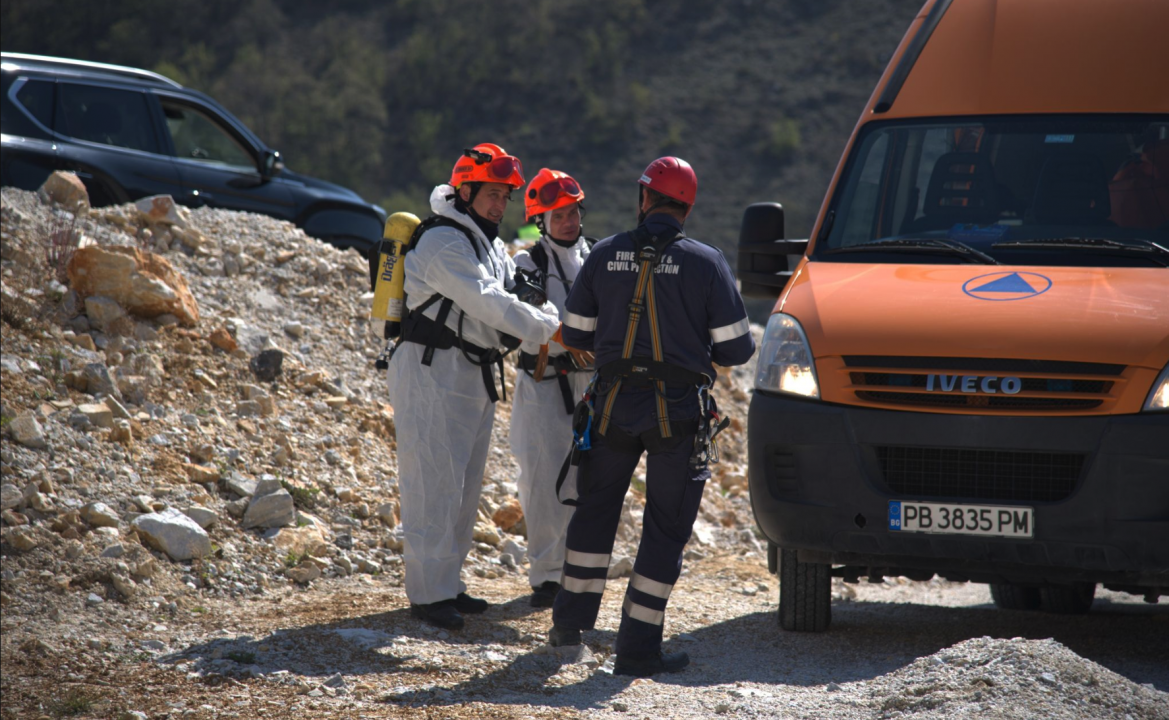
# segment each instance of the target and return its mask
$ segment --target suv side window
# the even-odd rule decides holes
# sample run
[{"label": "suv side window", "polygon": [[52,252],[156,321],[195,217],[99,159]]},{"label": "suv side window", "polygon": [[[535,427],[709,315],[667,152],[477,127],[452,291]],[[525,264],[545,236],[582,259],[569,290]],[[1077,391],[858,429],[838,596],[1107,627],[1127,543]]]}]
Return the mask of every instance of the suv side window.
[{"label": "suv side window", "polygon": [[56,131],[77,139],[158,154],[159,149],[146,96],[140,92],[58,82],[58,95]]},{"label": "suv side window", "polygon": [[53,126],[53,101],[54,83],[37,80],[29,80],[24,83],[15,96],[20,105],[36,120],[46,128],[50,130]]},{"label": "suv side window", "polygon": [[254,171],[256,167],[254,158],[220,123],[194,107],[164,98],[160,98],[166,120],[166,124],[172,138],[177,157],[206,163],[244,168]]}]

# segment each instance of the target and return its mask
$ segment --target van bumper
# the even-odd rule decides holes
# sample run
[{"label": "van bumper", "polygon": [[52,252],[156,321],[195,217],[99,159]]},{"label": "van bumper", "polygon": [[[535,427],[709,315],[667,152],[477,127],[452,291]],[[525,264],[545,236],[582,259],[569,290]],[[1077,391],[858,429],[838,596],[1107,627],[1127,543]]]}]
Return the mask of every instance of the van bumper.
[{"label": "van bumper", "polygon": [[[959,581],[1032,583],[1100,582],[1120,586],[1169,587],[1169,414],[1074,417],[967,416],[879,410],[800,400],[756,392],[750,404],[748,428],[749,478],[752,505],[758,526],[774,546],[796,549],[801,560],[868,569],[860,574],[939,574]],[[913,533],[887,529],[890,500],[1033,507],[1033,539]],[[978,495],[961,494],[971,486],[945,481],[946,470],[973,456],[962,451],[1006,451],[1018,462],[1082,456],[1082,465],[1071,473],[1066,497],[1043,500],[1025,497],[1042,472],[1024,471],[1032,479],[979,485]],[[908,495],[886,463],[891,447],[894,452],[925,453],[934,459],[916,477],[918,491]],[[999,456],[976,452],[984,475]],[[941,484],[929,485],[935,472]]]}]

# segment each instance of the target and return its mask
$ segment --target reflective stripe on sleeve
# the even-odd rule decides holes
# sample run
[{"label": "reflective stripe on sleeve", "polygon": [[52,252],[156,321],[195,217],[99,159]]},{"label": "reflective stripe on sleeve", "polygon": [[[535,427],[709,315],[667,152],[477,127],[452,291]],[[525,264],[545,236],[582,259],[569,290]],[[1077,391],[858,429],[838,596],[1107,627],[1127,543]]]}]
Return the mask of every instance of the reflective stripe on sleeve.
[{"label": "reflective stripe on sleeve", "polygon": [[672,591],[673,585],[649,579],[634,572],[630,580],[630,587],[646,594],[663,599],[668,599]]},{"label": "reflective stripe on sleeve", "polygon": [[607,568],[609,565],[611,554],[588,553],[576,551],[569,549],[566,554],[566,563],[585,568]]},{"label": "reflective stripe on sleeve", "polygon": [[733,340],[750,332],[750,323],[748,318],[744,317],[738,322],[718,328],[711,328],[710,333],[714,343],[719,343]]},{"label": "reflective stripe on sleeve", "polygon": [[623,609],[628,616],[636,620],[655,625],[662,625],[664,620],[664,611],[654,610],[633,602],[627,595],[623,605]]},{"label": "reflective stripe on sleeve", "polygon": [[576,593],[591,593],[602,594],[606,586],[606,578],[587,579],[587,580],[564,575],[562,586],[565,590]]},{"label": "reflective stripe on sleeve", "polygon": [[597,317],[586,317],[570,312],[566,311],[563,318],[563,323],[568,326],[583,332],[591,332],[595,331],[597,321]]}]

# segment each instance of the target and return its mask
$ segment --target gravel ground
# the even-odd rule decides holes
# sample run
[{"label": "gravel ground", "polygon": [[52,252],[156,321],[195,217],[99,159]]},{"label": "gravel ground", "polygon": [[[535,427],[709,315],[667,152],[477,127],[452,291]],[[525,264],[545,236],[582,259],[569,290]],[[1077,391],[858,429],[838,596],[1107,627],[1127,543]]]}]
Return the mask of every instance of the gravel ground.
[{"label": "gravel ground", "polygon": [[[722,440],[723,462],[714,472],[667,618],[667,647],[687,650],[693,662],[683,673],[642,680],[613,677],[611,651],[644,500],[636,477],[618,534],[614,566],[597,631],[586,634],[584,650],[554,650],[544,643],[551,611],[528,608],[523,520],[515,520],[515,461],[506,448],[511,405],[500,402],[473,553],[464,569],[470,587],[495,605],[455,635],[413,621],[402,587],[393,409],[384,402],[384,382],[371,368],[378,346],[370,337],[364,265],[355,256],[321,245],[286,223],[255,215],[206,209],[192,212],[185,227],[169,229],[143,220],[131,206],[90,211],[77,227],[97,244],[151,246],[185,276],[203,316],[195,329],[142,319],[103,328],[64,287],[47,280],[43,239],[72,221],[31,194],[5,188],[3,194],[3,434],[0,458],[4,486],[0,634],[1,718],[484,718],[933,717],[1169,718],[1169,611],[1129,596],[1101,590],[1090,615],[1071,617],[995,610],[985,586],[933,581],[847,585],[835,579],[832,627],[823,635],[784,633],[776,626],[777,592],[754,526],[746,492],[745,427],[751,368],[723,373],[718,384],[719,404],[735,419]],[[202,519],[212,554],[180,561],[145,543],[133,522],[144,515],[174,511]],[[243,526],[258,481],[278,479],[287,490],[285,519],[250,529]],[[108,398],[76,378],[95,369],[121,388],[124,435],[98,421]],[[276,382],[257,382],[248,360],[264,348],[284,351],[284,373]],[[240,345],[233,353],[211,344],[215,331]],[[19,442],[9,422],[23,417]]]}]

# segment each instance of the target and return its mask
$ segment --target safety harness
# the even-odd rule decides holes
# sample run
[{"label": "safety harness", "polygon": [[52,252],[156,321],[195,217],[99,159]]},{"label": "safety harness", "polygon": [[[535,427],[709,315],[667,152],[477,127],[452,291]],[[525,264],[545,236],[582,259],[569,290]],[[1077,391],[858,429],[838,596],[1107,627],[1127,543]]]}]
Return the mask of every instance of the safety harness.
[{"label": "safety harness", "polygon": [[[420,305],[409,311],[403,320],[399,342],[413,342],[424,346],[421,364],[430,367],[436,349],[450,349],[458,346],[467,361],[481,369],[485,389],[492,403],[506,397],[503,362],[507,354],[519,346],[520,340],[502,332],[502,343],[507,350],[502,351],[498,348],[484,348],[464,340],[462,329],[465,311],[460,311],[457,332],[446,326],[446,321],[454,304],[451,298],[435,293]],[[420,224],[406,250],[414,249],[427,230],[437,227],[452,227],[461,231],[471,244],[479,261],[484,262],[479,246],[470,230],[454,220],[441,216],[431,216]],[[436,316],[433,320],[425,316],[424,312],[436,303],[440,303]],[[500,391],[496,390],[492,370],[493,365],[498,368],[500,380]]]},{"label": "safety harness", "polygon": [[[655,452],[670,448],[691,435],[696,439],[690,462],[693,467],[703,467],[709,462],[719,462],[714,437],[729,424],[729,418],[720,420],[714,400],[709,391],[712,381],[707,375],[664,361],[655,289],[654,275],[665,249],[683,236],[680,232],[668,237],[651,236],[643,225],[633,235],[640,267],[634,294],[629,306],[629,318],[621,358],[600,366],[574,415],[572,449],[563,464],[556,485],[558,499],[570,466],[579,464],[583,452],[590,450],[596,399],[603,401],[594,432],[615,449],[631,452]],[[658,425],[654,429],[634,437],[616,427],[610,428],[611,414],[621,388],[638,388],[647,386],[654,388]],[[669,419],[666,385],[685,385],[697,388],[699,414],[697,419],[678,421]],[[652,358],[632,356],[642,315],[649,316]],[[599,380],[609,382],[608,388],[603,391],[596,390]],[[560,500],[563,504],[577,506],[578,500]],[[578,496],[584,496],[586,489],[578,484]],[[711,433],[711,419],[718,423]]]},{"label": "safety harness", "polygon": [[[567,415],[573,414],[576,402],[569,378],[569,373],[590,371],[591,367],[577,365],[570,352],[549,358],[548,363],[554,370]],[[549,253],[544,242],[538,242],[527,251],[543,278],[558,280],[565,288],[566,294],[571,288],[571,281],[567,280],[567,275],[556,253]],[[532,377],[538,362],[538,355],[521,351],[518,360],[518,367]],[[582,237],[590,249],[595,244],[596,239],[588,237]],[[550,272],[549,257],[556,265],[556,276]]]}]

